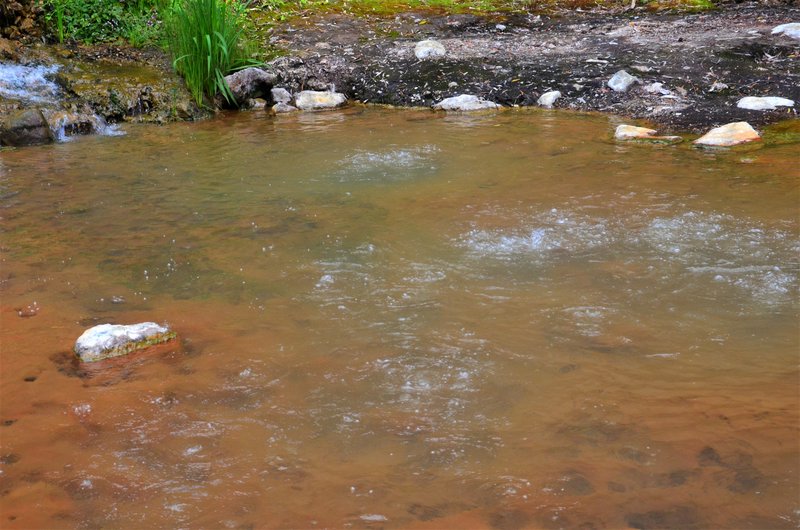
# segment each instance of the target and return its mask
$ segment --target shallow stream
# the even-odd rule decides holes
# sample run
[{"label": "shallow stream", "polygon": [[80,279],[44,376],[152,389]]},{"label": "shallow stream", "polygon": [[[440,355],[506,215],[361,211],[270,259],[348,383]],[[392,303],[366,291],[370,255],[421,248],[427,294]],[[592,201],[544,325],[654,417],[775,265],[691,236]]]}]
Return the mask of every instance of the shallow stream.
[{"label": "shallow stream", "polygon": [[[0,152],[0,347],[0,528],[796,528],[800,522],[800,420],[798,387],[800,248],[798,143],[771,142],[730,150],[613,143],[613,118],[530,111],[473,116],[443,116],[426,112],[355,109],[275,118],[251,112],[195,124],[124,127],[125,137],[81,137],[68,143]],[[181,342],[86,370],[76,366],[68,353],[76,338],[91,324],[151,321],[170,323]]]}]

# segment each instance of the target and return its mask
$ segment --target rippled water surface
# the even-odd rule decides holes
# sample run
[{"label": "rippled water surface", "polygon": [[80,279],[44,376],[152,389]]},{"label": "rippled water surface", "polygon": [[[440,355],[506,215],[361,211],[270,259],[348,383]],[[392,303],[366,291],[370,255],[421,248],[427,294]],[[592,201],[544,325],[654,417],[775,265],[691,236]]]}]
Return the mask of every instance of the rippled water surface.
[{"label": "rippled water surface", "polygon": [[[615,124],[605,118],[543,113],[445,117],[428,113],[358,110],[272,119],[255,112],[197,124],[127,128],[125,137],[90,137],[59,145],[0,152],[0,213],[2,217],[0,483],[2,528],[650,528],[796,528],[800,523],[798,426],[798,254],[798,145],[775,142],[732,150],[705,151],[679,146],[616,145],[609,138]],[[114,362],[78,368],[68,352],[81,331],[96,323],[149,321],[169,322],[182,341]]]}]

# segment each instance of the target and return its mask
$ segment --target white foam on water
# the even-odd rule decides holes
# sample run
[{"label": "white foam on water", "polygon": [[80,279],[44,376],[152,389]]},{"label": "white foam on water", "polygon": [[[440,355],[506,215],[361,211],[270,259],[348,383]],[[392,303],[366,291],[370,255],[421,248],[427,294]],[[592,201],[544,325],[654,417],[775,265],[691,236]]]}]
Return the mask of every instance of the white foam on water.
[{"label": "white foam on water", "polygon": [[0,62],[0,98],[13,99],[30,103],[44,103],[57,101],[60,91],[58,86],[47,78],[59,70],[59,65],[37,66],[26,66],[18,64]]},{"label": "white foam on water", "polygon": [[476,229],[469,232],[461,239],[461,244],[480,257],[490,257],[505,258],[522,257],[546,259],[556,251],[581,252],[607,246],[613,243],[616,235],[608,229],[608,220],[601,218],[593,218],[580,214],[553,209],[544,213],[535,215],[523,229],[513,231],[509,234],[502,232]]},{"label": "white foam on water", "polygon": [[582,306],[580,307],[570,307],[562,310],[575,324],[577,332],[582,335],[591,337],[598,336],[602,333],[605,323],[610,315],[617,313],[617,311],[611,308],[599,306]]},{"label": "white foam on water", "polygon": [[455,244],[465,249],[472,260],[483,261],[500,260],[546,266],[565,261],[587,263],[621,260],[646,265],[657,273],[660,269],[662,281],[679,281],[682,276],[688,281],[731,286],[747,291],[754,300],[770,304],[791,300],[798,286],[798,253],[800,242],[781,229],[761,226],[749,220],[725,214],[690,211],[648,219],[648,212],[631,212],[617,218],[591,217],[579,211],[553,210],[520,216],[517,228],[498,230],[472,229],[456,240]]},{"label": "white foam on water", "polygon": [[401,180],[407,180],[424,173],[436,171],[436,165],[432,157],[440,150],[431,144],[418,147],[412,148],[397,148],[378,151],[359,151],[343,159],[339,164],[340,168],[336,173],[342,181]]}]

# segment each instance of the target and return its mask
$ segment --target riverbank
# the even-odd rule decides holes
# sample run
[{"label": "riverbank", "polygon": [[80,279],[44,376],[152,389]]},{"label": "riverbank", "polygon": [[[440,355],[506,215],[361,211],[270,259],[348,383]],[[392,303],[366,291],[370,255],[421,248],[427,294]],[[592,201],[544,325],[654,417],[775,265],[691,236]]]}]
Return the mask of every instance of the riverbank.
[{"label": "riverbank", "polygon": [[[282,55],[264,67],[276,76],[276,85],[292,91],[337,89],[353,102],[411,107],[430,107],[446,98],[469,93],[504,106],[537,106],[542,94],[558,90],[560,97],[551,103],[554,108],[611,113],[651,123],[664,131],[700,132],[724,123],[743,120],[757,126],[797,117],[797,105],[769,110],[744,110],[735,105],[746,96],[776,96],[800,102],[800,40],[771,32],[776,26],[800,20],[800,8],[784,4],[769,6],[747,2],[700,13],[663,14],[640,9],[624,11],[565,11],[555,15],[433,15],[429,12],[408,12],[389,17],[327,13],[308,14],[273,27],[262,35],[261,48],[282,50]],[[49,73],[59,92],[58,111],[72,116],[76,134],[90,130],[82,116],[94,113],[108,122],[133,121],[157,122],[197,119],[209,114],[193,104],[163,52],[114,46],[23,46],[7,39],[0,48],[0,60],[29,65],[57,62],[59,73]],[[36,103],[0,97],[0,121]],[[629,88],[617,91],[607,86],[610,77],[622,70],[637,78]],[[418,42],[426,40],[438,42],[436,53],[422,59],[414,52]]]},{"label": "riverbank", "polygon": [[[532,106],[544,92],[558,90],[562,96],[553,104],[557,108],[606,112],[649,121],[671,130],[700,131],[712,125],[741,120],[760,125],[796,116],[796,110],[750,111],[736,108],[736,102],[744,96],[778,96],[800,101],[800,41],[770,33],[775,26],[800,19],[799,7],[766,7],[748,2],[723,10],[694,14],[666,15],[637,10],[619,14],[568,12],[558,17],[520,16],[485,18],[469,15],[427,16],[423,13],[406,13],[390,19],[355,18],[334,14],[312,17],[276,29],[270,43],[287,50],[291,58],[280,59],[273,64],[280,78],[294,89],[321,89],[331,84],[351,98],[362,102],[407,106],[430,106],[447,97],[465,93],[474,94],[505,106]],[[430,38],[444,46],[444,56],[420,60],[413,54],[416,43]],[[608,80],[619,70],[625,70],[640,80],[625,92],[617,92],[607,86]]]}]

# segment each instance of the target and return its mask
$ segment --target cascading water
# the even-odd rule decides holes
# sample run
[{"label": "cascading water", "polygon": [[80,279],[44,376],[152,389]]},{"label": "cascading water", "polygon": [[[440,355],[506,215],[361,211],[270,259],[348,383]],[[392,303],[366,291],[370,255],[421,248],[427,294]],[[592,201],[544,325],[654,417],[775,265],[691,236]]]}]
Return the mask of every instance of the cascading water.
[{"label": "cascading water", "polygon": [[65,94],[59,85],[54,81],[54,77],[61,67],[57,64],[43,65],[26,65],[0,62],[0,102],[7,100],[21,108],[32,107],[40,107],[56,141],[62,142],[77,134],[92,134],[115,135],[122,134],[116,126],[108,124],[104,118],[89,111],[85,112],[64,109]]},{"label": "cascading water", "polygon": [[59,70],[59,65],[37,66],[28,66],[12,63],[0,63],[0,98],[8,99],[30,104],[51,104],[59,102],[60,89],[50,78]]}]

